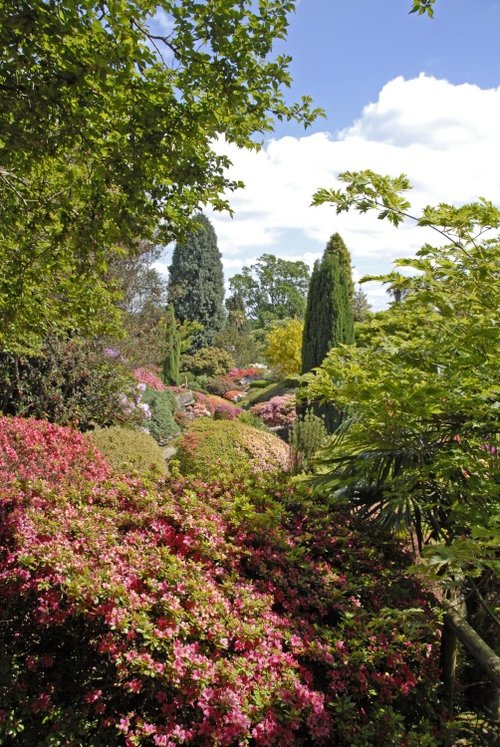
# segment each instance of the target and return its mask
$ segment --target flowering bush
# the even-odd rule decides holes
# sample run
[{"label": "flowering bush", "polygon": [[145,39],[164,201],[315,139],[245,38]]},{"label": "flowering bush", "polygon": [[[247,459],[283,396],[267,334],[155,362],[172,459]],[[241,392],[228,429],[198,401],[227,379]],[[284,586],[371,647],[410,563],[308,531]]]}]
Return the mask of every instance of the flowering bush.
[{"label": "flowering bush", "polygon": [[156,391],[162,391],[166,390],[166,386],[157,373],[155,373],[149,369],[145,368],[136,368],[133,372],[134,376],[138,382],[144,384],[150,388]]},{"label": "flowering bush", "polygon": [[220,396],[224,396],[227,391],[234,390],[243,391],[245,387],[237,382],[237,381],[228,374],[226,375],[211,379],[207,381],[205,388],[209,393]]},{"label": "flowering bush", "polygon": [[120,402],[123,396],[134,397],[134,381],[119,358],[110,356],[98,342],[78,338],[62,339],[52,336],[45,340],[39,355],[16,355],[4,352],[0,354],[0,414],[45,419],[55,423],[76,425],[80,430],[88,430],[96,425],[103,426],[134,420],[134,415],[124,412]]},{"label": "flowering bush", "polygon": [[252,380],[262,378],[263,372],[265,372],[266,368],[265,366],[260,367],[252,366],[254,367],[243,368],[234,368],[229,371],[229,376],[237,382],[247,384],[251,382]]},{"label": "flowering bush", "polygon": [[[1,420],[2,445],[16,452],[3,458],[2,467],[0,582],[0,743],[4,745],[100,745],[108,747],[173,747],[178,744],[223,745],[435,745],[429,723],[435,719],[436,687],[435,625],[424,593],[403,574],[404,558],[383,537],[371,538],[344,515],[336,517],[276,479],[221,486],[178,479],[161,486],[123,478],[110,482],[110,468],[78,433],[34,422]],[[33,456],[35,480],[17,478],[17,469]],[[51,470],[59,465],[67,481],[54,481]],[[80,476],[77,490],[71,479],[77,469]]]},{"label": "flowering bush", "polygon": [[282,396],[276,396],[265,402],[259,403],[250,408],[251,412],[261,418],[266,425],[270,427],[284,427],[292,425],[296,418],[295,395],[290,394],[286,394]]},{"label": "flowering bush", "polygon": [[241,391],[237,390],[228,390],[224,395],[224,399],[226,399],[230,401],[237,401],[243,398],[244,394]]},{"label": "flowering bush", "polygon": [[196,403],[192,408],[192,412],[195,417],[206,416],[222,419],[235,420],[242,411],[242,408],[232,404],[224,399],[213,395],[206,395],[199,392],[195,392]]}]

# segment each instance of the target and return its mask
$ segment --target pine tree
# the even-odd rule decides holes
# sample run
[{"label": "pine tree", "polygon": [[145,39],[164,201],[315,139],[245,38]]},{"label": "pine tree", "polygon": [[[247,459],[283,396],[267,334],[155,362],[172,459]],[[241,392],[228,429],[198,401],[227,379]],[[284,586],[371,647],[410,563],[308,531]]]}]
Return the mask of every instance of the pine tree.
[{"label": "pine tree", "polygon": [[331,348],[342,343],[348,344],[354,342],[354,324],[352,302],[354,289],[351,275],[350,254],[339,234],[332,234],[321,260],[316,262],[312,274],[307,301],[302,350],[302,374],[321,364],[326,355]]},{"label": "pine tree", "polygon": [[[308,294],[302,346],[302,373],[306,373],[321,364],[331,348],[342,343],[348,344],[354,342],[353,294],[354,290],[351,274],[350,254],[340,235],[336,233],[331,236],[321,260],[316,262],[313,270]],[[327,432],[334,433],[342,420],[342,413],[332,405],[322,406],[316,403],[313,407],[315,415],[323,418]]]},{"label": "pine tree", "polygon": [[178,385],[179,379],[181,337],[175,316],[173,306],[170,304],[167,310],[166,329],[166,346],[165,355],[163,363],[163,379],[166,385]]},{"label": "pine tree", "polygon": [[210,346],[216,333],[222,328],[224,321],[224,283],[221,256],[217,246],[216,234],[208,218],[200,213],[195,219],[193,228],[183,242],[178,242],[175,247],[169,272],[168,298],[174,309],[176,319],[181,323],[188,321],[196,321],[203,325],[203,331],[196,333],[193,343],[193,350],[205,346]]}]

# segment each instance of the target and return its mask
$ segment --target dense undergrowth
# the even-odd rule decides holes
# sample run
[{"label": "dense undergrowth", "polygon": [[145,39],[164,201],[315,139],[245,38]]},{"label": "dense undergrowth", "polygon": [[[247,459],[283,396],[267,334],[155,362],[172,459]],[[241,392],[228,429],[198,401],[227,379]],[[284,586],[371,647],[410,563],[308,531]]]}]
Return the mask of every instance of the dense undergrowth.
[{"label": "dense undergrowth", "polygon": [[8,747],[174,745],[431,745],[436,743],[436,626],[425,593],[404,573],[405,557],[385,536],[369,537],[343,514],[333,514],[281,478],[255,477],[223,484],[184,479],[156,482],[117,475],[80,433],[42,422],[1,418],[0,423],[1,452],[0,663],[0,743]]}]

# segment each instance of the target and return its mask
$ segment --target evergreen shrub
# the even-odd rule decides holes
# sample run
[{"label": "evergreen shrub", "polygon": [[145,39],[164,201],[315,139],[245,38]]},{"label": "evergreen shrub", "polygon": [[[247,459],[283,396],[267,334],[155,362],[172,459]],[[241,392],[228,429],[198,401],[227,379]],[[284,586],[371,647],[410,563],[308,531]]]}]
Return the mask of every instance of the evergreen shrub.
[{"label": "evergreen shrub", "polygon": [[321,447],[327,436],[327,431],[323,419],[319,416],[315,415],[311,410],[307,410],[304,415],[299,415],[296,419],[289,433],[289,441],[291,449],[292,461],[292,468],[295,474],[301,471],[306,471],[310,468],[312,459],[317,450]]},{"label": "evergreen shrub", "polygon": [[137,472],[143,474],[153,470],[162,474],[166,474],[166,462],[163,454],[159,446],[152,436],[142,431],[119,426],[114,426],[106,428],[98,428],[91,432],[90,437],[92,441],[98,449],[106,458],[111,466],[121,472]]},{"label": "evergreen shrub", "polygon": [[218,377],[228,373],[234,366],[234,360],[228,352],[220,348],[214,347],[202,347],[192,355],[184,355],[181,362],[182,370],[188,371],[192,373],[196,376],[206,376],[212,378]]},{"label": "evergreen shrub", "polygon": [[179,427],[175,419],[175,414],[178,408],[174,394],[168,390],[164,391],[157,391],[147,387],[142,396],[143,403],[149,406],[150,414],[150,418],[145,424],[151,436],[161,445],[166,444],[179,431]]},{"label": "evergreen shrub", "polygon": [[188,431],[179,441],[177,455],[181,474],[194,476],[209,480],[218,479],[271,471],[287,471],[289,464],[289,447],[275,435],[235,420],[215,420],[201,418],[194,421]]}]

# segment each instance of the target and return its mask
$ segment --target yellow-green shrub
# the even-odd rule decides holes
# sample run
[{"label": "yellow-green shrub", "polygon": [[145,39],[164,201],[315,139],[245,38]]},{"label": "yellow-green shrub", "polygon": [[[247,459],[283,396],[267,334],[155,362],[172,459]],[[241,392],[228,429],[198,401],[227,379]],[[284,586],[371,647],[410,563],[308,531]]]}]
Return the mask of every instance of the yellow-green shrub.
[{"label": "yellow-green shrub", "polygon": [[97,428],[90,435],[95,445],[115,469],[126,472],[131,471],[138,472],[143,474],[148,472],[152,469],[162,474],[166,474],[166,464],[164,456],[160,448],[152,436],[144,432],[120,426],[113,426],[108,428]]},{"label": "yellow-green shrub", "polygon": [[194,421],[188,431],[179,442],[177,457],[182,475],[192,475],[208,480],[225,476],[237,476],[260,472],[289,470],[289,446],[272,433],[261,430],[236,420],[214,420],[206,418],[201,418]]}]

